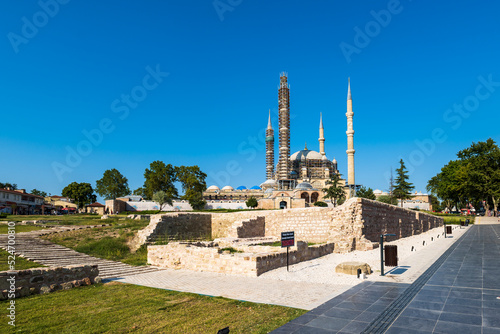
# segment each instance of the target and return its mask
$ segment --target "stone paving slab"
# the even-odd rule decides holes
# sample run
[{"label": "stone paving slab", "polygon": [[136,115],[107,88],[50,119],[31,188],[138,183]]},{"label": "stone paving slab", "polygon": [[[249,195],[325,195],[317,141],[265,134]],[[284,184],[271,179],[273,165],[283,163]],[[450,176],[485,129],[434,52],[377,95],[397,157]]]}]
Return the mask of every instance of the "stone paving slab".
[{"label": "stone paving slab", "polygon": [[363,283],[300,317],[275,330],[271,333],[451,333],[455,334],[464,333],[500,333],[500,269],[499,265],[500,253],[500,226],[497,219],[482,218],[479,225],[474,226],[447,251],[411,285],[394,283],[387,283],[383,288],[376,285],[385,283]]},{"label": "stone paving slab", "polygon": [[292,307],[310,310],[322,304],[342,292],[352,287],[351,285],[333,284],[326,284],[282,281],[240,276],[235,276],[206,272],[196,272],[185,270],[165,269],[161,271],[114,279],[114,281],[170,290],[194,293],[213,296],[220,296],[233,299]]}]

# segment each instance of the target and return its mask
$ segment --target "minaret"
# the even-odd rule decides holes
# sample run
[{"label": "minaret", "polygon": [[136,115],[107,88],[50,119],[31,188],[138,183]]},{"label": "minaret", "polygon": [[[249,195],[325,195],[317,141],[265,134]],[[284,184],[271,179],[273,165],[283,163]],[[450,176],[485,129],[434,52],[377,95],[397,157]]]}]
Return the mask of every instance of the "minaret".
[{"label": "minaret", "polygon": [[322,115],[320,112],[320,117],[319,136],[319,153],[323,156],[325,156],[325,149],[324,144],[325,142],[323,124],[322,119]]},{"label": "minaret", "polygon": [[273,179],[274,175],[274,131],[272,127],[271,120],[270,110],[269,109],[269,114],[268,125],[266,131],[266,140],[265,138],[266,144],[266,180],[270,180]]},{"label": "minaret", "polygon": [[290,152],[290,116],[289,87],[287,80],[287,76],[285,72],[282,72],[280,76],[279,95],[279,158],[277,174],[278,176],[277,180],[289,180],[290,166],[289,160]]},{"label": "minaret", "polygon": [[355,154],[353,136],[354,136],[353,123],[353,116],[354,114],[352,108],[352,100],[350,86],[350,77],[348,80],[347,110],[346,114],[347,120],[347,132],[346,130],[347,138],[347,152],[346,150],[348,161],[348,185],[355,185],[354,159],[354,152]]}]

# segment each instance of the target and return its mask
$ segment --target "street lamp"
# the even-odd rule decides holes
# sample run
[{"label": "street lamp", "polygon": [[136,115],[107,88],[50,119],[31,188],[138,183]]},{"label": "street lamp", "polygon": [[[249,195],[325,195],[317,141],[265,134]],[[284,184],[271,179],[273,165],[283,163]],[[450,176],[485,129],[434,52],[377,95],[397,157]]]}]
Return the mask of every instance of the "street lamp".
[{"label": "street lamp", "polygon": [[383,243],[384,241],[384,237],[391,236],[396,236],[396,234],[381,234],[380,237],[380,246],[381,264],[381,276],[384,276],[384,248]]}]

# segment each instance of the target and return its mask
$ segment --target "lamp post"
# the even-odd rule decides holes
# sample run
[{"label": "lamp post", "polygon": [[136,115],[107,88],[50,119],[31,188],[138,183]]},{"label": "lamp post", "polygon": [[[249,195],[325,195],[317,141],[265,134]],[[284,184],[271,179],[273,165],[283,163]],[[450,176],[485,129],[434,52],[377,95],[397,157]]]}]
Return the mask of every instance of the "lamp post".
[{"label": "lamp post", "polygon": [[384,248],[383,244],[384,240],[384,237],[391,236],[397,236],[394,234],[381,234],[380,237],[380,246],[381,264],[381,276],[384,276]]}]

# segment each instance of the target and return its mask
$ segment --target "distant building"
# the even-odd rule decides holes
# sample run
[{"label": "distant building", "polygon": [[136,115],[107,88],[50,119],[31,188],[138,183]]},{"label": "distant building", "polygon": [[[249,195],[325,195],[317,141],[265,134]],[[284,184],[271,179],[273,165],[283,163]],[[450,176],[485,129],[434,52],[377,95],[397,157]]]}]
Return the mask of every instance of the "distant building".
[{"label": "distant building", "polygon": [[104,215],[105,213],[105,205],[104,205],[100,203],[96,202],[85,206],[85,212],[88,213],[96,213],[94,214]]},{"label": "distant building", "polygon": [[[411,194],[411,199],[403,200],[403,208],[411,209],[415,209],[429,211],[433,211],[431,200],[431,195],[420,192],[416,192]],[[389,193],[376,189],[374,193],[377,199],[382,195],[389,196]],[[402,201],[398,200],[398,206],[402,207],[401,206],[401,202]]]},{"label": "distant building", "polygon": [[[132,196],[132,195],[114,199],[116,200],[106,200],[105,213],[110,214],[115,214],[126,211],[132,212],[137,211],[154,211],[159,210],[159,206],[155,201],[145,200],[140,196]],[[206,200],[207,202],[205,209],[246,209],[248,208],[245,203],[246,199],[230,199],[228,196],[228,200],[220,199],[215,200],[215,194],[212,200]],[[173,200],[172,206],[166,204],[162,207],[162,211],[190,211],[192,208],[187,200]],[[206,197],[212,196],[211,194]]]},{"label": "distant building", "polygon": [[67,197],[55,195],[53,195],[45,197],[45,202],[53,207],[54,211],[59,212],[64,211],[65,208],[69,212],[76,212],[78,208],[77,204],[74,203],[73,200]]},{"label": "distant building", "polygon": [[0,191],[0,212],[12,214],[44,214],[45,210],[44,202],[44,198],[40,196],[27,193],[25,189],[15,190],[2,188]]}]

